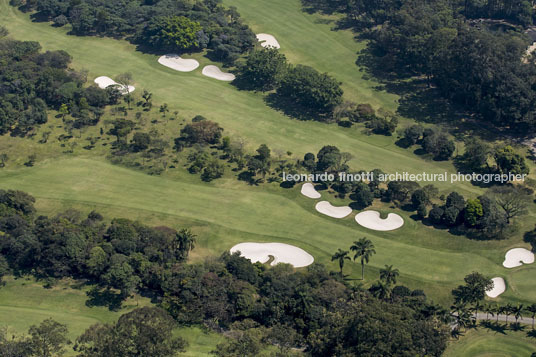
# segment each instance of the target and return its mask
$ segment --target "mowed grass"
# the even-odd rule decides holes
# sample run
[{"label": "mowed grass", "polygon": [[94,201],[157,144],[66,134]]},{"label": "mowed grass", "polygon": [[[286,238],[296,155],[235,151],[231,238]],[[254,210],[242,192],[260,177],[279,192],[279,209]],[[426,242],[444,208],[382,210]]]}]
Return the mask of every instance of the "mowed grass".
[{"label": "mowed grass", "polygon": [[536,352],[536,339],[527,336],[527,331],[507,331],[500,333],[485,329],[480,329],[476,330],[470,330],[457,341],[451,341],[447,349],[442,356],[447,357],[530,357],[532,353]]},{"label": "mowed grass", "polygon": [[[68,280],[60,281],[55,287],[48,289],[44,288],[42,283],[36,281],[32,278],[20,278],[6,277],[4,286],[0,286],[0,328],[7,327],[10,334],[22,335],[27,333],[28,329],[31,325],[37,325],[47,318],[51,318],[67,326],[69,331],[68,336],[72,342],[88,328],[95,323],[114,323],[122,314],[130,311],[137,307],[150,305],[149,299],[137,296],[127,300],[119,311],[111,311],[105,307],[89,307],[85,304],[87,300],[86,291],[90,288]],[[210,351],[214,349],[217,343],[222,341],[223,337],[215,333],[208,332],[196,327],[182,327],[177,329],[176,334],[188,341],[189,345],[187,352],[181,355],[191,357],[208,356]],[[67,356],[77,355],[72,349],[68,348]]]},{"label": "mowed grass", "polygon": [[[367,271],[368,281],[377,278],[378,269],[391,263],[402,272],[402,282],[414,288],[422,288],[436,300],[448,304],[450,289],[460,283],[466,274],[476,271],[495,276],[503,276],[521,286],[521,290],[507,290],[503,298],[529,302],[536,292],[527,282],[517,280],[518,273],[526,279],[525,271],[534,272],[534,268],[530,266],[509,270],[502,268],[504,253],[509,247],[521,245],[514,240],[479,242],[453,236],[443,231],[426,227],[410,218],[408,214],[398,211],[405,219],[405,227],[393,232],[374,232],[361,227],[353,220],[354,214],[342,220],[337,220],[321,215],[314,210],[315,201],[303,197],[299,192],[299,187],[289,190],[267,185],[265,190],[227,179],[211,184],[200,183],[195,176],[185,174],[182,180],[151,176],[96,160],[74,158],[61,160],[51,160],[32,168],[0,171],[0,187],[24,190],[37,197],[37,208],[42,212],[52,214],[68,207],[77,207],[87,212],[94,208],[109,217],[125,217],[139,219],[149,224],[167,224],[175,228],[192,226],[199,237],[198,247],[193,254],[194,259],[210,255],[218,255],[240,242],[249,241],[283,242],[299,246],[308,251],[320,262],[336,270],[336,265],[330,261],[331,254],[339,248],[348,248],[354,240],[366,236],[375,243],[377,254],[372,258]],[[348,263],[345,271],[352,278],[358,278],[359,268],[357,264]]]},{"label": "mowed grass", "polygon": [[[138,52],[133,45],[125,41],[94,37],[82,37],[67,35],[68,28],[54,28],[48,23],[31,22],[29,16],[8,5],[8,0],[0,0],[0,24],[6,26],[14,39],[39,41],[45,50],[66,50],[73,56],[73,67],[79,70],[87,69],[89,82],[101,75],[114,76],[127,71],[133,74],[138,94],[143,88],[153,92],[155,101],[169,104],[171,111],[179,110],[181,117],[191,118],[198,113],[218,122],[225,130],[226,135],[243,137],[250,150],[265,142],[273,149],[283,152],[291,151],[297,158],[308,152],[317,152],[322,146],[331,144],[353,154],[354,158],[351,162],[352,168],[369,170],[379,168],[387,172],[439,173],[456,171],[450,163],[427,161],[407,150],[397,147],[394,143],[397,138],[362,134],[362,125],[350,129],[311,121],[300,121],[292,119],[266,106],[262,95],[251,92],[239,91],[230,84],[204,77],[199,70],[188,73],[181,73],[167,68],[157,63],[157,56]],[[315,23],[315,17],[303,14],[299,8],[299,0],[292,0],[287,2],[279,1],[272,7],[271,3],[258,1],[252,2],[264,8],[266,16],[281,18],[274,22],[273,28],[252,24],[253,28],[276,34],[283,45],[282,51],[293,61],[312,65],[320,70],[327,71],[343,81],[349,99],[359,102],[369,102],[377,107],[395,108],[396,98],[384,91],[375,90],[377,83],[363,79],[362,74],[354,62],[361,45],[355,42],[351,33],[346,31],[331,31],[328,25]],[[458,186],[459,191],[468,194],[476,194],[482,190],[465,183]],[[192,55],[201,62],[201,67],[210,62],[201,54]],[[244,9],[245,19],[249,19],[252,4]],[[448,191],[450,184],[438,182],[438,186]],[[169,130],[178,134],[179,126],[170,126]],[[277,9],[280,4],[287,12]],[[294,31],[287,30],[288,27],[296,27]]]}]

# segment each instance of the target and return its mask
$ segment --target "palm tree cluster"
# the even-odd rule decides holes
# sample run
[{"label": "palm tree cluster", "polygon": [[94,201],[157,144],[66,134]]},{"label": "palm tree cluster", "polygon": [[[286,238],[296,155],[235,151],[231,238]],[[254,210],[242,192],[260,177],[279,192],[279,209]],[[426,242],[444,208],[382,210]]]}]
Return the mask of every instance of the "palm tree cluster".
[{"label": "palm tree cluster", "polygon": [[337,252],[332,256],[331,261],[338,261],[339,265],[340,271],[341,276],[343,276],[343,271],[344,265],[346,260],[351,260],[349,256],[351,250],[354,254],[353,259],[354,263],[359,257],[361,263],[362,271],[362,275],[361,279],[364,280],[364,267],[369,261],[372,255],[376,253],[375,248],[371,241],[365,237],[364,237],[357,241],[354,241],[350,248],[350,251],[346,251],[339,248]]},{"label": "palm tree cluster", "polygon": [[480,311],[486,314],[486,318],[479,318],[482,320],[491,320],[491,318],[495,317],[495,323],[499,324],[499,318],[504,317],[506,325],[510,316],[515,317],[515,324],[518,324],[524,313],[530,313],[530,317],[532,318],[532,329],[534,331],[536,314],[536,303],[530,305],[525,307],[523,304],[517,305],[512,305],[510,302],[502,306],[498,304],[483,304],[479,302],[476,303],[471,306],[458,302],[451,306],[452,313],[451,314],[455,322],[456,327],[453,330],[452,336],[456,338],[463,334],[460,331],[468,327],[475,326],[478,319],[478,312]]}]

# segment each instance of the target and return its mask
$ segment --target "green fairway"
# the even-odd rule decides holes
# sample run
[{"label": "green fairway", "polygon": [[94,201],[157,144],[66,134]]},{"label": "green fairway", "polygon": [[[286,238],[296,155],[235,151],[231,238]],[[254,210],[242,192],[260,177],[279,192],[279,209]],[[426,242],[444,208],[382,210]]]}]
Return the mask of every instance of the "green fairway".
[{"label": "green fairway", "polygon": [[[172,111],[179,110],[181,117],[192,117],[198,113],[219,123],[226,130],[226,134],[243,137],[250,150],[265,142],[274,150],[289,151],[300,157],[307,152],[317,152],[323,145],[334,144],[344,151],[350,152],[355,157],[351,162],[352,168],[370,170],[378,167],[387,172],[404,171],[419,173],[424,171],[431,173],[456,172],[450,162],[426,161],[409,151],[398,147],[394,143],[396,138],[377,135],[368,136],[362,133],[363,127],[359,125],[349,129],[317,122],[306,122],[291,119],[266,106],[261,94],[236,90],[232,85],[204,77],[199,70],[189,73],[180,73],[157,64],[157,56],[136,52],[134,46],[125,41],[96,37],[80,37],[67,35],[67,28],[55,28],[46,23],[31,22],[28,14],[24,14],[9,5],[7,0],[0,0],[0,24],[5,25],[14,38],[39,41],[46,50],[67,50],[73,57],[73,66],[77,69],[87,69],[89,81],[100,75],[114,76],[125,71],[132,72],[138,95],[143,88],[153,92],[155,101],[168,103]],[[289,7],[288,18],[282,17],[275,25],[274,31],[279,37],[290,57],[330,72],[345,83],[349,99],[394,109],[395,98],[385,92],[375,90],[376,83],[362,79],[362,74],[354,63],[360,45],[355,43],[350,32],[330,31],[329,26],[315,23],[314,18],[299,11],[298,0],[277,2]],[[476,194],[482,190],[469,184],[460,184],[458,188],[460,192]],[[202,65],[210,63],[201,53],[194,56]],[[295,22],[302,30],[290,31],[282,30]],[[446,190],[452,189],[451,184],[441,183],[437,185]],[[165,128],[171,133],[178,132],[178,125]],[[318,36],[307,35],[312,30],[318,31]],[[314,39],[319,41],[317,49],[310,41]],[[247,20],[248,11],[244,9]],[[275,5],[270,11],[276,11]]]},{"label": "green fairway", "polygon": [[532,353],[536,352],[536,338],[527,337],[527,331],[522,332],[506,331],[504,333],[494,332],[490,330],[482,329],[477,330],[470,330],[462,337],[457,341],[452,341],[449,346],[442,356],[449,357],[530,357]]},{"label": "green fairway", "polygon": [[[188,174],[176,180],[155,177],[99,161],[78,158],[50,161],[33,168],[0,171],[0,180],[3,188],[14,188],[26,191],[38,197],[37,207],[41,212],[52,213],[72,206],[87,210],[96,209],[109,217],[127,217],[141,219],[147,223],[165,223],[177,228],[183,225],[193,226],[199,236],[199,250],[194,250],[194,255],[219,254],[237,243],[245,241],[279,241],[297,245],[310,252],[317,261],[335,266],[329,259],[332,253],[341,247],[348,248],[355,239],[368,236],[376,246],[377,253],[370,262],[369,278],[376,277],[377,269],[391,263],[402,272],[402,281],[415,288],[422,288],[433,297],[448,304],[450,288],[461,282],[462,278],[472,271],[504,276],[523,286],[523,281],[516,281],[516,273],[521,269],[534,272],[533,266],[507,270],[501,266],[504,253],[514,242],[510,241],[480,242],[453,236],[411,220],[406,213],[400,211],[406,222],[403,228],[393,232],[374,232],[358,226],[351,215],[340,221],[318,214],[314,209],[314,201],[301,196],[298,187],[286,191],[275,186],[267,186],[267,191],[230,180],[221,180],[216,184],[205,184]],[[504,296],[523,301],[525,297],[509,289]],[[359,270],[358,264],[347,264],[346,272],[356,274]],[[523,293],[533,296],[534,287],[524,286]]]},{"label": "green fairway", "polygon": [[[37,325],[45,319],[50,318],[67,325],[69,332],[68,337],[72,342],[89,327],[96,323],[114,323],[120,315],[140,306],[151,304],[148,299],[140,297],[132,298],[127,300],[120,311],[111,311],[104,307],[90,307],[86,305],[87,298],[86,293],[89,287],[70,281],[61,281],[51,289],[45,289],[42,284],[28,278],[14,279],[10,277],[6,279],[6,285],[0,287],[0,327],[7,327],[10,333],[25,334],[31,325]],[[223,338],[219,334],[205,332],[199,328],[182,327],[178,329],[176,333],[188,341],[189,345],[187,352],[181,355],[190,357],[207,356]],[[75,356],[75,351],[69,350],[66,356]]]}]

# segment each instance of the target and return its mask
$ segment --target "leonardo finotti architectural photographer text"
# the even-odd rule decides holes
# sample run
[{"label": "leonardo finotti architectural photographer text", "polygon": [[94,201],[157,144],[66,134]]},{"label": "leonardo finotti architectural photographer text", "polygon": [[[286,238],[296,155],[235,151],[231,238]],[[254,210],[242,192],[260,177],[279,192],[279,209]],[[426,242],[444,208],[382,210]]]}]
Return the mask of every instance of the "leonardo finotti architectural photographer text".
[{"label": "leonardo finotti architectural photographer text", "polygon": [[282,177],[284,181],[305,182],[315,182],[319,181],[328,182],[332,182],[336,181],[343,182],[363,182],[378,181],[382,182],[397,181],[434,182],[448,182],[452,183],[461,182],[480,182],[486,184],[493,182],[498,183],[515,182],[524,181],[527,175],[523,174],[490,174],[470,173],[466,174],[460,173],[450,173],[446,172],[440,173],[427,173],[425,172],[417,174],[406,172],[386,173],[376,174],[373,172],[367,172],[351,173],[341,172],[335,175],[327,172],[312,174],[291,174],[283,172]]}]

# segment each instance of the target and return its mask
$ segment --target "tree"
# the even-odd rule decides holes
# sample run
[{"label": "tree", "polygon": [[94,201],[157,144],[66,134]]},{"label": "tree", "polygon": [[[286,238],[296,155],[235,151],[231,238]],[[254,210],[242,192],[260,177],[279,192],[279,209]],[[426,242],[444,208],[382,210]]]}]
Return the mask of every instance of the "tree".
[{"label": "tree", "polygon": [[136,132],[133,137],[132,142],[132,147],[136,152],[143,151],[149,148],[149,147],[151,143],[151,137],[148,133]]},{"label": "tree", "polygon": [[334,108],[342,102],[343,91],[340,86],[340,83],[326,73],[322,74],[312,68],[307,66],[298,65],[290,68],[282,79],[279,87],[277,90],[278,97],[284,98],[302,107],[304,110],[311,111],[320,115],[329,115],[333,112]]},{"label": "tree", "polygon": [[505,316],[505,323],[508,323],[508,317],[512,314],[514,310],[514,306],[509,303],[508,303],[503,307],[502,312]]},{"label": "tree", "polygon": [[202,121],[196,122],[186,125],[180,132],[180,140],[181,140],[190,145],[195,144],[207,145],[210,144],[218,144],[221,138],[223,129],[216,123],[208,120],[204,120]]},{"label": "tree", "polygon": [[[121,90],[120,88],[121,93],[126,95],[129,96],[130,94],[130,90],[133,79],[133,77],[131,73],[130,72],[126,72],[121,74],[116,77],[116,82],[120,84],[121,86]],[[130,103],[131,101],[126,102],[129,104],[129,110],[130,108]]]},{"label": "tree", "polygon": [[449,140],[447,135],[444,133],[439,131],[426,129],[428,130],[424,130],[423,149],[428,153],[434,154],[434,160],[447,160],[451,157],[455,150],[455,145],[453,141]]},{"label": "tree", "polygon": [[264,48],[262,49],[253,51],[248,56],[245,64],[239,68],[238,81],[248,87],[250,86],[254,89],[264,91],[269,91],[276,88],[281,80],[285,75],[288,66],[285,55],[273,48]]},{"label": "tree", "polygon": [[421,137],[422,137],[424,129],[421,125],[417,124],[404,128],[404,130],[403,137],[406,142],[406,145],[410,146],[416,144]]},{"label": "tree", "polygon": [[368,185],[362,182],[359,182],[356,186],[356,188],[354,192],[355,199],[358,206],[362,209],[367,207],[371,205],[374,199],[374,195]]},{"label": "tree", "polygon": [[160,112],[161,114],[162,112],[163,117],[166,117],[166,113],[170,112],[169,111],[168,105],[169,104],[165,103],[161,105],[159,110]]},{"label": "tree", "polygon": [[346,260],[350,260],[350,257],[348,257],[349,252],[347,251],[343,251],[343,250],[339,248],[337,252],[331,257],[331,261],[333,261],[337,260],[339,265],[340,271],[340,275],[343,276],[343,268]]},{"label": "tree", "polygon": [[2,280],[3,276],[7,275],[9,271],[9,266],[7,261],[3,255],[0,255],[0,286],[2,286]]},{"label": "tree", "polygon": [[221,357],[250,357],[257,356],[260,354],[262,346],[261,338],[261,334],[254,329],[243,331],[239,331],[237,336],[234,338],[229,338],[224,342],[217,345],[215,350],[211,351],[212,354]]},{"label": "tree", "polygon": [[8,160],[9,160],[9,156],[5,153],[1,153],[0,156],[0,168],[1,168],[5,167]]},{"label": "tree", "polygon": [[185,252],[185,256],[187,256],[190,251],[194,249],[196,241],[196,235],[192,233],[189,229],[181,229],[176,235],[176,237],[179,243],[179,247],[178,247],[181,252]]},{"label": "tree", "polygon": [[464,213],[464,219],[467,225],[471,227],[476,226],[480,219],[483,215],[483,207],[479,199],[468,199]]},{"label": "tree", "polygon": [[491,146],[487,143],[477,138],[470,138],[465,144],[465,151],[461,159],[464,165],[469,169],[475,170],[479,170],[485,165],[487,165],[489,157],[492,152]]},{"label": "tree", "polygon": [[145,102],[141,105],[148,110],[150,110],[152,107],[152,95],[154,95],[146,90],[144,90],[142,94],[142,98],[143,98]]},{"label": "tree", "polygon": [[532,323],[532,328],[534,331],[534,325],[536,314],[536,303],[534,303],[530,305],[526,308],[527,311],[531,313]]},{"label": "tree", "polygon": [[50,318],[45,320],[38,326],[32,325],[29,329],[31,348],[34,355],[44,357],[62,356],[65,352],[64,348],[66,344],[70,344],[71,343],[67,336],[68,331],[67,326],[59,323]]},{"label": "tree", "polygon": [[474,272],[464,277],[465,285],[461,285],[456,288],[452,292],[456,302],[473,304],[484,299],[485,293],[493,288],[493,281],[490,279],[477,272]]},{"label": "tree", "polygon": [[154,18],[148,23],[141,36],[140,40],[156,49],[176,51],[182,52],[188,50],[196,48],[200,45],[198,35],[198,33],[203,30],[199,22],[191,20],[183,16],[160,16]]},{"label": "tree", "polygon": [[500,173],[507,174],[511,173],[516,175],[529,174],[529,169],[523,157],[515,152],[515,150],[510,146],[504,146],[496,151],[494,155],[495,160],[497,165],[497,168]]},{"label": "tree", "polygon": [[184,352],[188,342],[174,334],[177,324],[164,309],[153,307],[143,307],[122,315],[114,325],[98,323],[90,327],[77,339],[75,347],[81,357],[99,357],[103,356],[112,357],[146,356],[157,357],[171,357],[176,356],[178,352]]},{"label": "tree", "polygon": [[514,316],[517,324],[519,318],[523,316],[522,315],[524,311],[524,307],[521,303],[520,305],[517,305],[512,308],[512,313]]},{"label": "tree", "polygon": [[399,270],[395,268],[394,270],[392,265],[385,265],[385,268],[380,269],[380,279],[386,283],[388,285],[395,285],[397,280],[397,278],[399,275]]},{"label": "tree", "polygon": [[528,193],[521,188],[510,186],[501,186],[497,187],[493,187],[488,196],[505,212],[507,223],[510,223],[511,219],[526,214],[528,207],[531,202],[531,198]]},{"label": "tree", "polygon": [[355,253],[353,258],[354,262],[357,258],[361,258],[362,276],[362,280],[364,280],[364,267],[365,263],[368,263],[372,255],[376,253],[374,246],[371,241],[364,237],[357,241],[354,241],[352,246],[350,248],[351,251]]},{"label": "tree", "polygon": [[65,118],[68,113],[69,115],[69,109],[67,104],[63,103],[60,107],[58,112],[62,115],[62,120],[65,121]]}]

